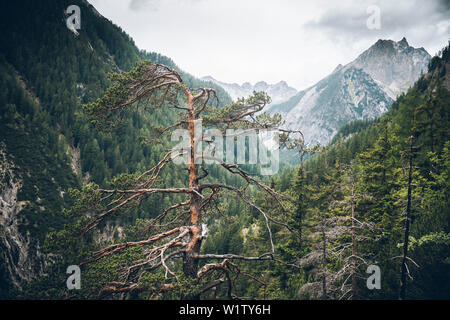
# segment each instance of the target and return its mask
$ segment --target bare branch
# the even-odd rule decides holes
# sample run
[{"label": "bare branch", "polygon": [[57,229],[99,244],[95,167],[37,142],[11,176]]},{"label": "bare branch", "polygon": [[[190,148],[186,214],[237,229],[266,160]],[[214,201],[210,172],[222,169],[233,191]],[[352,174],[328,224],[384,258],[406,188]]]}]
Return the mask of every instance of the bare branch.
[{"label": "bare branch", "polygon": [[219,259],[240,260],[254,261],[259,260],[274,260],[273,253],[266,253],[262,255],[257,257],[250,257],[232,254],[206,254],[198,255],[199,260],[200,259]]}]

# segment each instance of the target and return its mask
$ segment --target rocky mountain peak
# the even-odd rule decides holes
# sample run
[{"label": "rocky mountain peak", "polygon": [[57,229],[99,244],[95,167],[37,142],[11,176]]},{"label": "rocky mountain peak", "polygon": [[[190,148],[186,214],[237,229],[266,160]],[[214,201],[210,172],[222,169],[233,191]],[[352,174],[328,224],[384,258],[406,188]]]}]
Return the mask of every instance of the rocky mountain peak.
[{"label": "rocky mountain peak", "polygon": [[400,41],[396,42],[392,40],[378,40],[375,44],[358,56],[358,58],[349,64],[362,69],[370,75],[388,93],[390,97],[394,99],[401,93],[406,91],[418,78],[422,72],[426,72],[429,60],[432,58],[423,48],[415,48],[409,45],[404,36]]},{"label": "rocky mountain peak", "polygon": [[405,37],[404,37],[398,42],[397,42],[400,46],[405,47],[409,47],[409,45]]},{"label": "rocky mountain peak", "polygon": [[212,82],[217,81],[211,76],[204,76],[202,79],[202,80],[207,81],[211,81]]},{"label": "rocky mountain peak", "polygon": [[281,113],[286,122],[286,126],[291,129],[301,128],[307,143],[313,143],[327,144],[338,130],[345,124],[356,119],[374,119],[388,110],[398,94],[403,93],[417,81],[422,71],[426,72],[431,56],[422,48],[417,49],[409,45],[405,37],[398,41],[380,39],[369,48],[359,55],[358,58],[344,66],[338,65],[331,74],[309,88],[298,93],[286,102],[273,105],[269,111]]},{"label": "rocky mountain peak", "polygon": [[334,73],[338,71],[343,68],[343,65],[342,64],[338,64],[338,66],[336,66],[336,67],[333,71],[332,73]]}]

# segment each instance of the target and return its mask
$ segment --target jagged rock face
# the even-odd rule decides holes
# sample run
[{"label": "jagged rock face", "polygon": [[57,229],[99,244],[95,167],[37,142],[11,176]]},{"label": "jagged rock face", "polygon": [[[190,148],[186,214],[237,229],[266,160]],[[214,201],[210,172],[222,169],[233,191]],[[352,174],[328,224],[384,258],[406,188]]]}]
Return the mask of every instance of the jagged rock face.
[{"label": "jagged rock face", "polygon": [[293,129],[301,129],[308,143],[313,144],[317,143],[324,144],[328,142],[337,132],[341,126],[354,119],[367,119],[374,118],[387,111],[393,101],[376,83],[369,75],[360,69],[351,66],[347,66],[338,70],[315,85],[301,93],[300,99],[294,104],[286,104],[270,111],[281,113],[286,122],[287,127]]},{"label": "jagged rock face", "polygon": [[301,91],[284,103],[271,106],[269,113],[280,113],[286,121],[285,126],[291,129],[302,130],[307,144],[327,144],[341,127],[352,120],[377,118],[389,109],[398,94],[406,91],[420,76],[422,71],[426,73],[428,63],[431,57],[423,48],[416,49],[408,45],[406,38],[398,42],[387,40],[380,40],[353,61],[345,66],[338,65],[333,73],[306,90]]},{"label": "jagged rock face", "polygon": [[41,255],[37,246],[34,251],[29,248],[37,245],[30,237],[29,233],[23,234],[19,231],[20,226],[23,222],[20,213],[25,204],[24,201],[18,201],[17,196],[18,192],[22,186],[22,180],[13,173],[14,163],[8,159],[5,151],[5,146],[2,142],[0,145],[0,175],[1,179],[0,184],[0,284],[10,287],[2,287],[0,291],[6,291],[12,287],[20,289],[24,280],[29,280],[36,274],[36,270],[41,270],[42,266],[39,259]]},{"label": "jagged rock face", "polygon": [[[8,291],[12,289],[21,290],[24,284],[40,275],[48,264],[52,263],[52,255],[46,255],[41,252],[39,240],[32,237],[29,231],[25,231],[23,227],[29,223],[21,212],[29,203],[28,201],[18,201],[18,194],[23,186],[23,179],[15,172],[17,167],[14,162],[6,152],[6,147],[4,143],[0,141],[0,300],[4,297],[8,297]],[[103,228],[98,230],[94,235],[95,239],[102,242],[108,242],[112,240],[116,237],[120,239],[124,236],[124,229],[120,226],[109,223]]]},{"label": "jagged rock face", "polygon": [[428,64],[431,57],[424,48],[412,48],[404,37],[401,41],[397,42],[390,40],[379,40],[371,47],[360,55],[351,65],[362,69],[381,85],[386,92],[394,99],[400,94],[404,92],[416,82],[422,72],[426,74]]},{"label": "jagged rock face", "polygon": [[241,85],[235,83],[231,84],[222,82],[217,80],[210,76],[202,77],[202,80],[211,82],[215,84],[219,85],[230,95],[233,100],[243,97],[247,97],[251,95],[255,91],[264,91],[271,97],[272,101],[271,105],[280,103],[287,100],[296,94],[297,90],[289,86],[285,81],[281,81],[275,84],[268,84],[263,81],[257,82],[254,86],[247,82]]}]

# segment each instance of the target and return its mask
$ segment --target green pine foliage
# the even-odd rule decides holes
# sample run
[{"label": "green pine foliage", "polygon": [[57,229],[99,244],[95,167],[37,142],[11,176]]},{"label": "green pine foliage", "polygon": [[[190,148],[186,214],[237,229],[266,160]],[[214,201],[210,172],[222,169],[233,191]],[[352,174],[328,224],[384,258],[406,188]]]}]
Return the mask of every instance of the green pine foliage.
[{"label": "green pine foliage", "polygon": [[[269,299],[328,298],[349,298],[340,288],[347,288],[345,264],[353,259],[349,250],[351,220],[349,203],[353,203],[354,217],[365,227],[358,230],[354,251],[359,257],[356,269],[358,278],[352,297],[359,299],[397,299],[399,294],[408,178],[407,164],[410,136],[414,138],[412,206],[409,252],[407,299],[450,299],[450,214],[449,199],[450,157],[450,75],[450,47],[448,46],[430,61],[429,69],[406,94],[400,96],[386,115],[376,120],[351,122],[343,127],[329,146],[311,157],[298,168],[287,167],[266,182],[290,198],[283,202],[289,213],[283,212],[278,204],[252,189],[252,200],[277,220],[287,221],[290,231],[264,219],[232,195],[218,200],[216,210],[206,221],[211,234],[204,240],[203,253],[228,253],[257,256],[271,251],[268,226],[273,236],[276,260],[241,262],[239,276],[234,281],[233,293],[240,297]],[[97,298],[103,284],[115,278],[118,269],[143,255],[139,249],[131,249],[93,265],[84,276],[82,292],[67,292],[64,287],[66,266],[88,258],[87,253],[101,245],[92,238],[62,243],[58,241],[78,227],[81,208],[98,200],[84,197],[91,189],[122,185],[160,160],[168,144],[168,138],[163,136],[161,145],[148,140],[151,132],[172,122],[177,116],[176,111],[162,111],[153,105],[145,112],[126,112],[114,130],[100,131],[93,127],[88,109],[84,110],[81,105],[94,102],[111,83],[108,74],[130,70],[145,59],[177,69],[188,87],[211,87],[212,83],[205,83],[180,70],[169,57],[138,50],[129,36],[111,22],[95,13],[87,2],[79,0],[49,0],[45,2],[24,0],[19,2],[3,2],[0,6],[0,146],[14,164],[14,179],[22,181],[17,200],[24,204],[20,212],[21,232],[34,239],[31,246],[56,255],[52,263],[19,293],[6,280],[6,272],[0,260],[0,298]],[[129,241],[139,239],[154,218],[173,202],[168,196],[146,198],[112,223],[124,227],[122,236]],[[65,27],[63,10],[70,4],[79,5],[82,11],[82,27],[77,37]],[[366,286],[366,266],[374,263],[381,268],[381,290],[369,290]],[[170,165],[161,179],[164,187],[184,185],[185,174]],[[212,165],[209,175],[236,187],[243,187],[243,182]],[[164,295],[132,294],[126,298],[179,298],[183,293],[181,287],[189,287],[187,279],[180,279],[180,291]],[[144,275],[149,287],[157,287],[165,275],[156,272]],[[99,233],[108,235],[110,243],[119,236],[118,228],[102,225]],[[205,298],[227,298],[227,287],[223,285]],[[215,87],[221,106],[231,103],[231,99],[221,88]],[[220,123],[221,109],[212,111],[205,120],[215,124]],[[13,177],[5,174],[0,185],[6,187]],[[308,256],[320,259],[314,264],[306,264]],[[298,97],[284,105],[288,110]],[[238,109],[242,100],[228,106]]]},{"label": "green pine foliage", "polygon": [[[307,161],[296,173],[281,173],[275,180],[275,186],[280,190],[285,189],[286,182],[291,185],[289,192],[295,198],[290,225],[302,232],[302,241],[297,241],[298,237],[282,236],[279,254],[289,263],[278,273],[272,271],[278,269],[272,266],[269,282],[278,282],[280,292],[276,295],[292,299],[309,297],[305,292],[317,292],[309,298],[350,298],[342,289],[348,285],[348,280],[337,277],[349,255],[348,250],[339,251],[339,255],[334,255],[333,251],[349,241],[350,231],[339,236],[336,223],[329,223],[330,219],[348,219],[350,190],[347,185],[348,170],[344,169],[351,165],[355,173],[353,190],[355,217],[360,225],[367,229],[357,237],[363,237],[354,245],[358,258],[358,280],[351,299],[395,299],[399,298],[401,262],[405,222],[406,201],[408,185],[408,164],[409,140],[413,137],[412,211],[410,219],[411,228],[409,238],[407,290],[406,299],[449,299],[450,267],[449,225],[450,216],[448,176],[449,170],[448,154],[449,140],[450,83],[448,74],[450,51],[449,46],[430,62],[429,70],[407,93],[400,96],[387,114],[374,121],[356,121],[344,126],[330,145]],[[317,262],[314,268],[298,267],[315,252],[318,257],[323,240],[318,231],[323,224],[330,238],[325,247],[327,253],[324,267]],[[365,281],[370,276],[364,272],[369,264],[379,265],[381,272],[381,290],[368,290]],[[283,285],[286,273],[290,273],[291,287]],[[322,295],[322,282],[325,278],[327,294]],[[340,224],[340,228],[348,227],[348,223]]]}]

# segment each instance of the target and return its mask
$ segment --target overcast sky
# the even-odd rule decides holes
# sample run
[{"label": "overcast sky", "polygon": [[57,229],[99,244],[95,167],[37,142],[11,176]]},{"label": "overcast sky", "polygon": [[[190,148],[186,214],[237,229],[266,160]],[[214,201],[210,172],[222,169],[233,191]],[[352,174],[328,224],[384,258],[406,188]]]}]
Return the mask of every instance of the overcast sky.
[{"label": "overcast sky", "polygon": [[[398,41],[405,36],[411,46],[424,48],[432,55],[445,46],[450,38],[450,0],[444,0],[370,0],[366,1],[348,0],[333,1],[263,0],[88,0],[100,13],[118,25],[133,38],[139,48],[167,55],[182,69],[198,77],[209,75],[224,82],[236,83],[264,81],[274,83],[283,80],[298,90],[306,88],[330,73],[339,64],[345,64],[351,61],[380,38]],[[379,30],[376,25],[377,7],[380,13]]]}]

